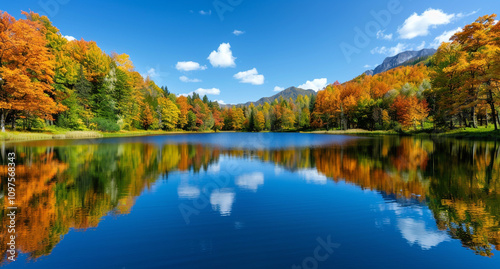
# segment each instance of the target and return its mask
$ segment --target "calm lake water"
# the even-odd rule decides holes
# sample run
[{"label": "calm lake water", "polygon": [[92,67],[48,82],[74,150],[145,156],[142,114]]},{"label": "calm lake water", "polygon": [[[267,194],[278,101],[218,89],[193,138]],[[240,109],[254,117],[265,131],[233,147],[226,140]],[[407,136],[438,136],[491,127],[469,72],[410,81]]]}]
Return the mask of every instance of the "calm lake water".
[{"label": "calm lake water", "polygon": [[0,172],[2,180],[0,250],[6,254],[8,231],[6,186],[8,152],[16,152],[18,216],[16,226],[16,247],[20,254],[14,263],[2,256],[1,268],[420,268],[500,268],[500,143],[492,142],[445,140],[430,140],[406,137],[364,137],[285,133],[220,133],[89,140],[42,141],[6,144],[2,147]]}]

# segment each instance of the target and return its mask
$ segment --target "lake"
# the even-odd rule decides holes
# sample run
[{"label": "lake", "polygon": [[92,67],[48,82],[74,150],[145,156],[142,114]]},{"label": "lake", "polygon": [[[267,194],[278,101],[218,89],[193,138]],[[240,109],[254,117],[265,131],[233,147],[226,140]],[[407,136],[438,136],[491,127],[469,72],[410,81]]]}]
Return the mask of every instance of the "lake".
[{"label": "lake", "polygon": [[390,136],[370,137],[288,133],[215,133],[102,139],[41,141],[3,144],[1,149],[2,203],[1,253],[7,252],[8,231],[7,166],[9,152],[16,152],[16,202],[18,207],[16,219],[16,262],[9,262],[6,255],[2,255],[1,268],[403,268],[500,268],[500,144],[496,142],[453,140]]}]

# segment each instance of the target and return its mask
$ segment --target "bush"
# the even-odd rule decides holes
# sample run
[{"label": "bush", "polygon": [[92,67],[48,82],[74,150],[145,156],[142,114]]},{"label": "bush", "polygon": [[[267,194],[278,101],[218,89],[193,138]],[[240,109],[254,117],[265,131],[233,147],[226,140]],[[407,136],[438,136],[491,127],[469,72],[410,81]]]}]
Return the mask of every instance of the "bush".
[{"label": "bush", "polygon": [[103,118],[96,118],[92,120],[92,123],[94,123],[97,130],[107,132],[116,132],[120,130],[120,126],[115,122],[111,120]]},{"label": "bush", "polygon": [[404,132],[403,131],[402,126],[399,122],[396,121],[392,123],[392,129],[397,132],[400,133]]}]

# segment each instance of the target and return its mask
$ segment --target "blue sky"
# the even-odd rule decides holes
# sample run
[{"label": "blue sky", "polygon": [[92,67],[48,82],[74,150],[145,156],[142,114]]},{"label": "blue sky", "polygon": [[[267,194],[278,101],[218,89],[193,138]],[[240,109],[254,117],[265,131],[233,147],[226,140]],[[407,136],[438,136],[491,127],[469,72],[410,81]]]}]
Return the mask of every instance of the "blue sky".
[{"label": "blue sky", "polygon": [[185,94],[195,91],[202,94],[207,93],[211,100],[221,100],[226,103],[240,103],[275,94],[277,90],[293,86],[320,89],[327,83],[347,81],[382,62],[385,57],[392,56],[401,51],[434,47],[458,29],[483,15],[498,12],[500,5],[497,0],[456,1],[398,0],[371,1],[279,0],[274,1],[252,0],[224,0],[140,1],[122,0],[118,1],[86,0],[31,0],[27,1],[4,1],[0,9],[6,11],[17,18],[21,18],[21,10],[45,13],[61,31],[65,35],[78,39],[93,40],[105,51],[129,54],[140,74],[149,74],[159,86],[166,85],[172,93]]}]

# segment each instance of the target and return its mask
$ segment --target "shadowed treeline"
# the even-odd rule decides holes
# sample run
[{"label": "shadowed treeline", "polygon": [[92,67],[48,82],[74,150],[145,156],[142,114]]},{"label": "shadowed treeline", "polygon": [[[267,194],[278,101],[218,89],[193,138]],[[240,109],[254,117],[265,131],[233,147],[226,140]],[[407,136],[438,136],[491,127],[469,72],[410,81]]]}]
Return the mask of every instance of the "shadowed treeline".
[{"label": "shadowed treeline", "polygon": [[[500,250],[500,178],[499,145],[495,142],[476,142],[445,140],[436,141],[414,138],[385,137],[373,139],[353,140],[340,145],[261,150],[238,149],[192,144],[174,144],[162,145],[138,143],[116,144],[72,144],[68,142],[41,142],[36,145],[19,144],[12,148],[7,148],[5,152],[16,151],[17,206],[19,206],[16,228],[17,233],[16,244],[19,251],[27,253],[34,259],[44,255],[48,255],[70,229],[82,230],[97,227],[103,216],[129,213],[137,196],[152,186],[158,179],[167,177],[169,172],[191,170],[195,172],[206,170],[210,164],[217,164],[221,156],[256,158],[294,172],[306,169],[312,169],[334,181],[344,181],[362,188],[383,192],[399,199],[414,199],[427,204],[434,214],[438,227],[449,232],[452,237],[460,240],[464,246],[483,256],[491,256],[493,248]],[[7,198],[1,199],[1,221],[4,228],[8,220],[5,218]],[[5,253],[7,230],[1,229],[0,250]],[[7,168],[0,165],[0,176],[6,178]],[[1,190],[5,196],[6,183],[2,180]],[[6,163],[6,153],[1,152],[2,163]]]}]

